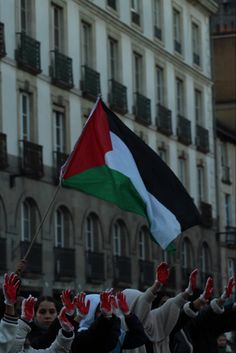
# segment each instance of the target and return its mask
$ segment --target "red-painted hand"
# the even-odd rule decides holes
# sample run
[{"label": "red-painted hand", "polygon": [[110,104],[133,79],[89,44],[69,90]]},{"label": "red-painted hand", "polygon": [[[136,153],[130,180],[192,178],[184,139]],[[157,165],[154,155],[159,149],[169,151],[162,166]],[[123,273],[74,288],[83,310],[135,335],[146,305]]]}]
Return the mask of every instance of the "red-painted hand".
[{"label": "red-painted hand", "polygon": [[71,291],[70,289],[66,289],[66,290],[62,292],[61,296],[60,296],[62,303],[66,309],[66,314],[71,315],[73,315],[75,308],[74,298],[72,301],[71,298]]},{"label": "red-painted hand", "polygon": [[87,300],[87,301],[85,304],[86,294],[82,292],[83,293],[79,293],[75,298],[75,304],[78,310],[78,315],[81,317],[83,317],[87,315],[89,311],[90,305],[90,300]]},{"label": "red-painted hand", "polygon": [[128,305],[126,299],[125,294],[123,292],[119,292],[117,295],[118,303],[120,309],[123,313],[125,315],[129,315],[130,313]]},{"label": "red-painted hand", "polygon": [[170,270],[168,264],[164,262],[163,262],[157,267],[156,272],[156,280],[162,284],[165,284],[169,277]]},{"label": "red-painted hand", "polygon": [[105,291],[100,293],[100,308],[103,315],[108,318],[112,316],[112,301],[111,296],[109,292],[108,292]]},{"label": "red-painted hand", "polygon": [[196,285],[197,277],[198,269],[196,269],[192,271],[189,277],[189,281],[188,286],[185,291],[186,292],[190,295],[192,295],[195,289],[196,289]]},{"label": "red-painted hand", "polygon": [[208,277],[204,290],[205,291],[201,294],[200,299],[203,299],[201,300],[206,301],[212,296],[213,292],[213,281],[212,277]]},{"label": "red-painted hand", "polygon": [[233,289],[236,283],[235,284],[235,280],[234,277],[231,277],[228,282],[226,288],[225,286],[225,290],[221,297],[221,299],[225,300],[226,298],[230,297],[231,293],[232,295]]},{"label": "red-painted hand", "polygon": [[65,307],[63,307],[60,312],[58,316],[58,319],[63,330],[69,332],[73,331],[74,329],[73,325],[70,322],[66,316],[67,310],[67,308]]},{"label": "red-painted hand", "polygon": [[18,276],[14,273],[8,274],[6,273],[4,277],[3,291],[5,299],[5,304],[8,305],[12,306],[16,303],[17,295],[17,291],[20,285],[20,282]]},{"label": "red-painted hand", "polygon": [[31,322],[33,320],[34,316],[34,308],[35,304],[37,301],[37,299],[30,295],[29,296],[29,297],[23,300],[22,303],[22,308],[21,317],[25,320],[29,322]]}]

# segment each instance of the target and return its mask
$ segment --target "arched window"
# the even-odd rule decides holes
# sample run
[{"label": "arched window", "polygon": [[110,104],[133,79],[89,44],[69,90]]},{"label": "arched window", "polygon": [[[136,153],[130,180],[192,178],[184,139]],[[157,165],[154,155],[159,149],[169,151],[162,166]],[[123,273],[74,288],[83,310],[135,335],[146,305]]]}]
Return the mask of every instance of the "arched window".
[{"label": "arched window", "polygon": [[26,199],[22,202],[21,207],[21,240],[24,241],[31,241],[31,240],[34,235],[36,231],[37,219],[37,210],[36,205],[34,201],[30,199]]},{"label": "arched window", "polygon": [[85,222],[85,236],[86,250],[89,251],[94,252],[98,252],[99,250],[99,225],[98,217],[93,213],[92,213],[88,215]]},{"label": "arched window", "polygon": [[113,255],[116,256],[127,256],[128,254],[128,236],[126,228],[124,224],[120,219],[113,224],[113,230],[112,235],[113,233]]},{"label": "arched window", "polygon": [[189,240],[190,239],[184,238],[181,245],[181,262],[182,268],[191,270],[193,266],[193,257],[191,244]]},{"label": "arched window", "polygon": [[138,249],[139,259],[142,260],[149,260],[150,258],[150,243],[148,231],[146,228],[147,227],[143,227],[139,230],[138,239]]},{"label": "arched window", "polygon": [[57,247],[68,248],[72,245],[70,240],[71,236],[70,222],[70,218],[68,210],[65,207],[61,206],[55,211],[54,221],[55,223],[55,246]]}]

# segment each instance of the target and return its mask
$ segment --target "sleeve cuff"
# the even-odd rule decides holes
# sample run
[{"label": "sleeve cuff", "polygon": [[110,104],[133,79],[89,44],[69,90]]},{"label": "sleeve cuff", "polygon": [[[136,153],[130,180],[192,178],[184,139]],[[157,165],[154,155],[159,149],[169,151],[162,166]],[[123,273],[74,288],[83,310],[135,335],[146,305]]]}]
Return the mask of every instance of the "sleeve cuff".
[{"label": "sleeve cuff", "polygon": [[193,318],[197,316],[198,314],[198,312],[193,311],[190,306],[191,302],[186,302],[188,303],[185,303],[183,307],[184,311],[188,317],[189,316],[191,318]]},{"label": "sleeve cuff", "polygon": [[218,306],[217,299],[213,299],[210,303],[210,305],[213,311],[217,314],[222,314],[224,312],[224,308],[219,305]]}]

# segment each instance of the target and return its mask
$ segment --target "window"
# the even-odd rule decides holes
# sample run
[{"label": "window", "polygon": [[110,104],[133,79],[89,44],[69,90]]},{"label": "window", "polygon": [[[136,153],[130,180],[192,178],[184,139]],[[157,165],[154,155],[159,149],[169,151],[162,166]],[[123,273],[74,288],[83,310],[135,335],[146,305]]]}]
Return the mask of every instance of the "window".
[{"label": "window", "polygon": [[162,6],[161,1],[163,0],[154,0],[154,34],[158,39],[162,39]]},{"label": "window", "polygon": [[127,254],[127,241],[128,235],[125,226],[122,221],[118,220],[120,221],[116,221],[113,226],[113,255],[116,256],[126,256]]},{"label": "window", "polygon": [[196,124],[202,125],[202,117],[203,113],[202,104],[202,94],[200,90],[195,89],[195,120]]},{"label": "window", "polygon": [[157,87],[157,103],[164,105],[164,69],[158,66],[156,68]]},{"label": "window", "polygon": [[138,13],[139,11],[139,1],[141,0],[131,0],[131,10]]},{"label": "window", "polygon": [[197,168],[198,187],[198,191],[199,203],[205,199],[205,180],[204,169],[203,165],[198,165]]},{"label": "window", "polygon": [[98,252],[99,250],[99,225],[97,217],[95,214],[91,214],[86,218],[85,229],[85,234],[86,250],[89,251],[94,252]]},{"label": "window", "polygon": [[107,0],[107,5],[114,9],[115,10],[117,10],[117,5],[116,0]]},{"label": "window", "polygon": [[53,135],[54,151],[61,152],[65,152],[65,117],[64,110],[58,111],[60,110],[54,110],[53,113]]},{"label": "window", "polygon": [[109,75],[110,79],[118,80],[118,44],[117,40],[113,39],[114,38],[109,37],[108,41],[109,47]]},{"label": "window", "polygon": [[235,259],[229,258],[228,259],[227,268],[228,278],[233,277],[235,277]]},{"label": "window", "polygon": [[150,255],[149,254],[149,241],[147,231],[145,228],[141,228],[139,232],[139,244],[138,242],[139,248],[139,259],[142,260],[149,260]]},{"label": "window", "polygon": [[31,18],[32,18],[31,14],[31,10],[32,0],[21,0],[20,5],[20,23],[21,31],[24,32],[29,35],[31,34]]},{"label": "window", "polygon": [[55,218],[55,246],[58,247],[64,247],[65,229],[65,221],[63,212],[59,209],[56,211]]},{"label": "window", "polygon": [[131,18],[132,22],[138,25],[139,27],[140,23],[140,0],[131,0]]},{"label": "window", "polygon": [[178,175],[180,180],[185,187],[187,187],[187,162],[185,158],[181,156],[178,159]]},{"label": "window", "polygon": [[196,23],[192,23],[192,38],[193,56],[193,63],[199,66],[201,64],[200,61],[200,34],[199,27]]},{"label": "window", "polygon": [[92,47],[92,29],[91,25],[86,22],[82,21],[81,41],[81,46],[82,46],[81,50],[82,58],[82,65],[87,65],[87,66],[92,68],[92,58],[93,54]]},{"label": "window", "polygon": [[21,208],[21,240],[24,241],[31,241],[31,239],[34,235],[36,230],[36,208],[34,204],[29,200],[26,200],[22,203]]},{"label": "window", "polygon": [[31,120],[30,99],[30,94],[29,94],[25,92],[21,92],[20,95],[20,138],[24,140],[30,141],[31,139],[31,128],[30,124]]},{"label": "window", "polygon": [[203,243],[200,255],[200,265],[201,271],[205,274],[210,274],[211,270],[210,252],[209,249],[208,245],[205,243]]},{"label": "window", "polygon": [[176,78],[176,98],[177,114],[182,115],[183,117],[184,113],[184,83],[182,79]]},{"label": "window", "polygon": [[174,41],[174,50],[179,53],[183,52],[182,51],[182,47],[181,30],[181,13],[176,9],[174,9],[173,12],[173,23]]},{"label": "window", "polygon": [[168,157],[167,155],[167,151],[165,147],[159,147],[158,150],[160,158],[166,163],[167,163]]},{"label": "window", "polygon": [[52,42],[53,48],[54,50],[58,50],[59,52],[63,52],[63,8],[62,8],[57,5],[53,3],[52,6],[52,28],[53,26],[52,35]]},{"label": "window", "polygon": [[228,226],[232,226],[233,223],[231,222],[233,221],[232,218],[232,198],[231,194],[229,194],[225,193],[225,225]]},{"label": "window", "polygon": [[221,142],[221,166],[223,167],[228,166],[228,160],[227,145],[225,142]]},{"label": "window", "polygon": [[137,53],[134,53],[134,91],[138,93],[141,93],[142,91],[142,56]]}]

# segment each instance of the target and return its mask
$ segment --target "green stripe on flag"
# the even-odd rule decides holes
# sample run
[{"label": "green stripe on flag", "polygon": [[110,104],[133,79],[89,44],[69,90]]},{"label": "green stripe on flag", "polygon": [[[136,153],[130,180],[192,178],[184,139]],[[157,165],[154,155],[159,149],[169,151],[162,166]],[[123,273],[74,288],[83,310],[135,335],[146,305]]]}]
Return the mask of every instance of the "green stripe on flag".
[{"label": "green stripe on flag", "polygon": [[135,188],[130,179],[123,174],[117,171],[111,169],[105,165],[104,166],[88,169],[86,171],[63,180],[63,185],[70,187],[115,204],[121,209],[135,213],[145,217],[148,220],[146,208],[146,205]]}]

